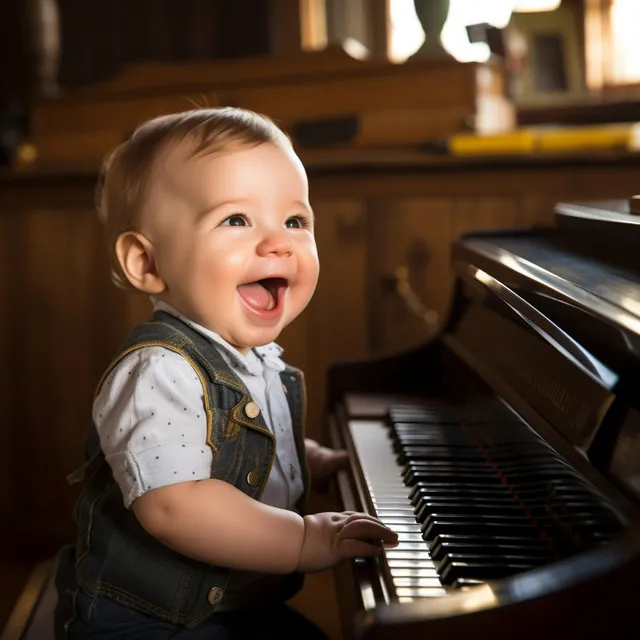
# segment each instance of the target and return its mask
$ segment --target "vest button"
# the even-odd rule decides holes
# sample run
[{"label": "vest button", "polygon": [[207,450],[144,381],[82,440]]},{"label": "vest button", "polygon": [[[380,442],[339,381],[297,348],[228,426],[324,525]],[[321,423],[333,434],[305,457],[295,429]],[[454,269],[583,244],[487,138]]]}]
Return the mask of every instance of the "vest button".
[{"label": "vest button", "polygon": [[209,604],[213,605],[217,605],[221,601],[223,594],[223,590],[219,587],[214,587],[210,589],[207,598]]},{"label": "vest button", "polygon": [[285,394],[288,394],[288,390],[285,384],[283,382],[282,387]]},{"label": "vest button", "polygon": [[254,471],[249,472],[246,479],[248,484],[252,487],[256,487],[259,485],[260,481],[260,476],[258,472],[254,470]]},{"label": "vest button", "polygon": [[260,413],[260,409],[256,402],[250,401],[252,402],[247,403],[244,409],[245,414],[252,419],[256,418]]}]

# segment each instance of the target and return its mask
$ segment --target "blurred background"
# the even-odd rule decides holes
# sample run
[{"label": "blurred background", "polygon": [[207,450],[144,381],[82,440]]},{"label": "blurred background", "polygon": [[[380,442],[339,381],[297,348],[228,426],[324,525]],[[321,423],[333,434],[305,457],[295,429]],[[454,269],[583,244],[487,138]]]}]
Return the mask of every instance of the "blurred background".
[{"label": "blurred background", "polygon": [[[0,515],[5,543],[0,546],[0,622],[4,622],[31,566],[73,538],[71,512],[77,490],[67,485],[64,477],[78,465],[95,383],[130,327],[150,314],[148,300],[118,291],[110,283],[101,231],[93,210],[93,191],[102,156],[146,118],[195,106],[236,105],[258,110],[274,118],[291,136],[309,172],[321,262],[321,282],[310,308],[281,337],[288,362],[305,369],[309,391],[308,434],[321,440],[326,371],[331,362],[398,353],[434,336],[447,316],[453,279],[448,256],[453,239],[470,230],[552,224],[553,207],[557,201],[624,198],[640,192],[637,123],[640,118],[640,49],[636,43],[640,12],[639,0],[65,0],[4,0],[0,9],[0,371]],[[338,638],[330,580],[321,576],[311,581],[306,601],[321,602],[320,623]]]}]

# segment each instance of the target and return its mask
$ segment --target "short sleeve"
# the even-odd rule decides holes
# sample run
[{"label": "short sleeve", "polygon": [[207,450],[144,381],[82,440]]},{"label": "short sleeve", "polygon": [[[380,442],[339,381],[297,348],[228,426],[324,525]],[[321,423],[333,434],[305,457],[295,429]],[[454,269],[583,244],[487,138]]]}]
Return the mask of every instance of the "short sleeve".
[{"label": "short sleeve", "polygon": [[125,507],[129,508],[134,500],[149,490],[176,483],[210,478],[212,454],[206,438],[206,416],[202,386],[196,372],[186,359],[177,353],[164,347],[152,346],[135,350],[120,361],[105,380],[93,404],[93,416],[102,449],[123,495]]}]

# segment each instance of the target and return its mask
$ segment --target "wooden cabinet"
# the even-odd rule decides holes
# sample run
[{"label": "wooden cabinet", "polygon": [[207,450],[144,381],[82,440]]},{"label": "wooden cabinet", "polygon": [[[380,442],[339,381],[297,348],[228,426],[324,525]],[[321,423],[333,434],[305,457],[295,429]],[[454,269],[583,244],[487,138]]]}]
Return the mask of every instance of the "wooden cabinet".
[{"label": "wooden cabinet", "polygon": [[[308,386],[308,436],[321,437],[325,371],[332,362],[395,352],[417,345],[428,337],[428,330],[396,292],[393,275],[397,266],[406,266],[413,291],[441,320],[446,317],[451,294],[450,245],[457,236],[471,230],[551,223],[553,204],[559,200],[627,197],[636,192],[640,157],[629,156],[490,162],[435,161],[411,154],[352,155],[346,152],[305,156],[311,179],[311,196],[317,220],[317,240],[321,262],[320,283],[308,310],[281,335],[287,361],[305,370]],[[95,174],[70,173],[55,175],[6,176],[0,180],[0,352],[2,359],[0,454],[0,518],[18,543],[43,556],[73,535],[71,512],[77,489],[67,486],[65,476],[80,462],[81,441],[90,417],[92,394],[99,377],[131,325],[149,316],[150,306],[144,296],[121,292],[111,285],[101,231],[92,209]]]}]

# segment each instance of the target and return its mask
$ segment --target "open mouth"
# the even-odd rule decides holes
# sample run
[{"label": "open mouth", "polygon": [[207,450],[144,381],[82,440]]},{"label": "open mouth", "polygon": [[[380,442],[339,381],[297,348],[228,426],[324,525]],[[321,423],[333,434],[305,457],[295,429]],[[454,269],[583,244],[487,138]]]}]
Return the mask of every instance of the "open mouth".
[{"label": "open mouth", "polygon": [[284,292],[288,286],[287,278],[273,277],[237,286],[238,292],[248,306],[257,311],[262,312],[267,312],[276,310],[279,306]]}]

